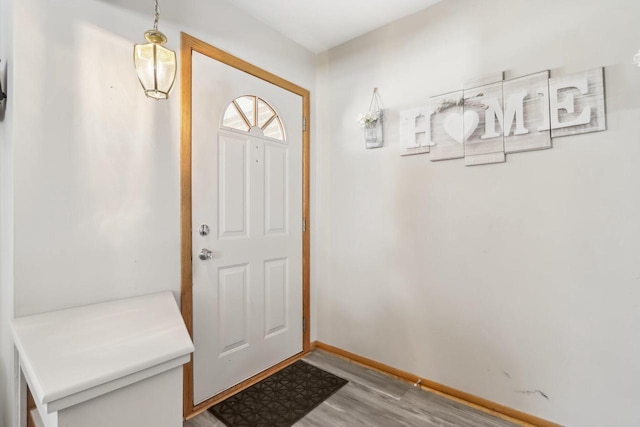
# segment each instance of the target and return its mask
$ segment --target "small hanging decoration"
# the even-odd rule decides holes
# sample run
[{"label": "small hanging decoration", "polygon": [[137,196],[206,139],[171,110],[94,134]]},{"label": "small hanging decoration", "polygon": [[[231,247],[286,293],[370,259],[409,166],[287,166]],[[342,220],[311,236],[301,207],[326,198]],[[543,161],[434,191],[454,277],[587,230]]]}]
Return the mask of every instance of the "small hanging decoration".
[{"label": "small hanging decoration", "polygon": [[633,63],[640,67],[640,49],[636,54],[633,59]]},{"label": "small hanging decoration", "polygon": [[365,143],[366,149],[383,147],[383,106],[377,88],[374,88],[372,98],[368,112],[360,115],[358,121],[360,127],[364,129]]}]

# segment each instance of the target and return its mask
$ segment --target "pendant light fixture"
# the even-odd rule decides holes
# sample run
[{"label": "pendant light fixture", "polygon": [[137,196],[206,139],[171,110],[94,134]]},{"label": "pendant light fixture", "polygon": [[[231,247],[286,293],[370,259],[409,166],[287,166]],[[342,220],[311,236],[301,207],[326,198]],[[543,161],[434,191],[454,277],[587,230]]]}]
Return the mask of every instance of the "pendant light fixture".
[{"label": "pendant light fixture", "polygon": [[145,44],[138,44],[134,45],[134,63],[138,77],[147,97],[153,98],[157,100],[162,99],[167,99],[175,80],[177,69],[176,53],[164,47],[167,40],[166,36],[158,30],[159,12],[158,0],[155,0],[155,13],[154,28],[145,32],[144,36],[149,43]]}]

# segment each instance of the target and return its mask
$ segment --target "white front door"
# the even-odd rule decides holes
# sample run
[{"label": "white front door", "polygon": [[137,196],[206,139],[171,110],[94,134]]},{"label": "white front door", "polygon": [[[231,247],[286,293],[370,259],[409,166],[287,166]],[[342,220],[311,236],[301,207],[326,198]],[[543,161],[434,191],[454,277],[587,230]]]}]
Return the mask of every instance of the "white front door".
[{"label": "white front door", "polygon": [[192,70],[192,222],[193,283],[194,403],[199,403],[298,353],[303,350],[302,311],[302,100],[300,96],[193,51]]}]

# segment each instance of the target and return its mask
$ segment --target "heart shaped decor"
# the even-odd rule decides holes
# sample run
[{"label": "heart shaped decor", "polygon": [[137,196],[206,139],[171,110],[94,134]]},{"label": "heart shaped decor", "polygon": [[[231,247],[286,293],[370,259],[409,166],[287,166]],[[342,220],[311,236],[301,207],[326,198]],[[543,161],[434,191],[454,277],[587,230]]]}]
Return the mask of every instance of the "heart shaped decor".
[{"label": "heart shaped decor", "polygon": [[452,139],[461,144],[467,140],[472,135],[479,123],[479,115],[474,111],[465,111],[464,115],[459,113],[451,113],[444,119],[444,130]]}]

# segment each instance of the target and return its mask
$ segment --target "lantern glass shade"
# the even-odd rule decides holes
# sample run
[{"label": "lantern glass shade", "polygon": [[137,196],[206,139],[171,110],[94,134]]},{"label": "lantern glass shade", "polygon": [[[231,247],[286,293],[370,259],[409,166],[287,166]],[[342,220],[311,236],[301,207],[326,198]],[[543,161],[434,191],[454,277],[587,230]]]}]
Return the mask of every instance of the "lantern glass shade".
[{"label": "lantern glass shade", "polygon": [[167,99],[176,77],[177,67],[176,53],[157,43],[150,42],[146,44],[138,44],[134,46],[134,63],[138,77],[146,95],[151,98],[158,99]]}]

